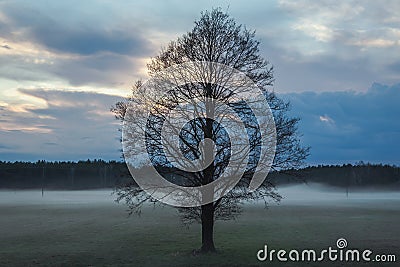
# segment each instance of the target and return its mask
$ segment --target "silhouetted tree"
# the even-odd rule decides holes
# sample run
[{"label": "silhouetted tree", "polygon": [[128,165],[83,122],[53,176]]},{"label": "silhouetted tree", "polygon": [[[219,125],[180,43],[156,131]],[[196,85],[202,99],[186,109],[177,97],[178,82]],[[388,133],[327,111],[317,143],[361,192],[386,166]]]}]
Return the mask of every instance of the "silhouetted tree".
[{"label": "silhouetted tree", "polygon": [[[238,24],[227,14],[218,9],[203,12],[191,31],[171,43],[147,64],[150,77],[157,77],[157,73],[175,65],[187,62],[214,62],[228,66],[243,73],[253,81],[261,90],[269,104],[274,117],[276,128],[276,152],[272,166],[263,166],[262,171],[270,167],[275,170],[294,170],[300,167],[308,154],[308,149],[300,145],[297,124],[299,119],[288,116],[289,103],[283,101],[268,89],[273,83],[273,70],[268,61],[262,58],[259,51],[259,42],[255,38],[255,33]],[[210,83],[195,83],[187,81],[188,83],[171,91],[163,102],[156,100],[157,96],[167,94],[166,88],[160,88],[154,92],[145,91],[141,82],[137,82],[133,89],[133,95],[123,102],[119,102],[111,109],[117,119],[124,120],[128,108],[131,107],[140,114],[148,103],[154,104],[151,122],[132,119],[134,126],[142,130],[147,127],[146,135],[151,145],[150,157],[155,158],[158,170],[166,175],[183,178],[185,186],[194,186],[205,185],[217,179],[226,167],[229,161],[233,145],[225,135],[222,128],[209,119],[191,120],[179,137],[182,144],[181,148],[186,156],[195,159],[199,157],[199,143],[206,138],[211,139],[215,142],[217,155],[212,163],[201,171],[190,173],[180,171],[163,158],[163,150],[159,139],[160,129],[155,126],[161,124],[164,117],[161,113],[164,109],[171,110],[178,104],[196,97],[202,97],[207,115],[215,113],[214,99],[228,103],[235,96],[236,90]],[[282,198],[275,192],[273,185],[267,179],[259,189],[251,192],[247,189],[257,166],[266,164],[260,156],[259,130],[254,125],[255,120],[248,113],[248,108],[243,104],[237,103],[231,107],[243,118],[247,118],[246,127],[253,129],[247,132],[250,145],[249,163],[244,174],[233,190],[218,200],[198,207],[178,208],[184,223],[200,222],[202,226],[202,241],[201,252],[215,251],[213,232],[215,219],[228,220],[235,218],[241,211],[241,205],[245,201],[263,200],[265,204],[272,199],[278,201]],[[133,212],[140,212],[143,203],[147,201],[156,201],[151,195],[147,194],[134,183],[117,188],[118,201],[125,201]],[[135,135],[136,128],[131,134]]]}]

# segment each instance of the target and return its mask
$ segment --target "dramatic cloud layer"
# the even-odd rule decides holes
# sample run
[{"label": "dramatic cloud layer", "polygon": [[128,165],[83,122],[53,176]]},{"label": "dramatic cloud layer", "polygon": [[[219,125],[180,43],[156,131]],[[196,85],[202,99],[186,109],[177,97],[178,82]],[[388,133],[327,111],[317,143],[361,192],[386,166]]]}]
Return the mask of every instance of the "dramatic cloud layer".
[{"label": "dramatic cloud layer", "polygon": [[300,127],[304,135],[304,142],[312,146],[311,163],[356,161],[397,162],[396,150],[399,131],[396,117],[399,113],[395,103],[399,101],[399,86],[386,87],[376,84],[367,90],[374,82],[391,85],[400,83],[400,2],[388,0],[380,1],[315,1],[311,0],[289,1],[283,0],[269,1],[211,0],[190,2],[181,0],[161,1],[130,1],[117,4],[111,1],[0,1],[0,160],[41,159],[119,158],[115,121],[107,111],[116,99],[115,95],[127,95],[132,83],[139,78],[146,79],[146,63],[166,44],[192,28],[194,20],[200,16],[200,11],[219,6],[248,28],[256,30],[261,43],[261,53],[274,65],[276,81],[273,90],[292,101],[294,115],[304,118]]},{"label": "dramatic cloud layer", "polygon": [[322,93],[308,92],[281,95],[292,103],[292,114],[301,117],[300,130],[303,134],[303,141],[312,147],[309,162],[318,164],[323,163],[354,163],[361,160],[370,162],[395,164],[400,165],[398,154],[400,149],[400,125],[397,120],[400,113],[400,84],[392,86],[386,86],[374,83],[366,93],[358,93],[354,91],[340,92],[326,92]]},{"label": "dramatic cloud layer", "polygon": [[21,93],[42,100],[42,105],[32,106],[26,106],[22,109],[13,109],[13,107],[3,107],[0,117],[0,160],[37,160],[41,159],[52,160],[72,160],[92,158],[115,159],[120,159],[120,149],[118,127],[118,123],[109,111],[110,107],[117,101],[121,99],[120,97],[95,93],[81,92],[51,91],[39,89],[35,90],[19,89]]},{"label": "dramatic cloud layer", "polygon": [[396,12],[400,9],[400,1],[313,1],[309,0],[295,1],[252,1],[251,4],[241,1],[205,1],[189,4],[184,1],[169,1],[149,2],[145,1],[119,4],[91,1],[66,3],[38,1],[7,1],[0,3],[0,58],[8,67],[0,69],[0,77],[9,81],[59,81],[72,86],[94,85],[128,87],[133,78],[145,77],[145,62],[163,46],[192,27],[194,19],[198,18],[199,11],[218,6],[228,10],[237,21],[257,30],[258,36],[262,42],[262,52],[276,68],[276,89],[284,92],[316,90],[320,91],[355,90],[363,90],[375,81],[393,85],[400,80],[399,68],[400,56],[400,20]]},{"label": "dramatic cloud layer", "polygon": [[[92,158],[119,159],[121,146],[119,142],[119,124],[108,110],[120,97],[95,93],[81,92],[51,91],[39,89],[33,90],[20,89],[21,93],[38,99],[38,104],[34,106],[25,106],[14,109],[10,107],[1,107],[0,124],[0,160],[36,160],[40,159],[55,160],[70,160]],[[353,91],[341,92],[325,92],[321,93],[309,92],[281,94],[281,97],[291,102],[292,106],[291,115],[301,117],[300,128],[304,144],[312,146],[311,155],[308,162],[312,164],[331,163],[354,163],[361,160],[370,162],[396,164],[400,165],[398,154],[400,147],[400,126],[397,122],[400,111],[400,84],[389,86],[374,84],[367,92],[361,93]]]}]

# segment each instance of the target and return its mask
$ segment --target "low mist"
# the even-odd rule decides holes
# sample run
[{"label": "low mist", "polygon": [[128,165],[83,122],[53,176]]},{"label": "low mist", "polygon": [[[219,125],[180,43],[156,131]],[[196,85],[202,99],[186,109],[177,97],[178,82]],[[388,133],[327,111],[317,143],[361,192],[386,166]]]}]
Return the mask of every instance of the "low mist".
[{"label": "low mist", "polygon": [[278,193],[283,197],[279,205],[337,205],[342,206],[362,204],[369,204],[373,205],[388,204],[400,201],[400,192],[396,191],[386,191],[370,188],[358,189],[335,187],[314,183],[307,184],[301,184],[281,186],[277,188]]},{"label": "low mist", "polygon": [[[371,189],[357,190],[350,188],[337,188],[315,183],[305,184],[287,185],[277,187],[277,192],[283,197],[279,205],[346,205],[355,205],[364,203],[389,205],[400,200],[400,192],[392,191],[380,191]],[[92,205],[115,205],[115,201],[116,196],[112,194],[113,189],[104,189],[100,190],[84,190],[62,191],[44,191],[42,196],[42,190],[0,190],[0,205],[60,205],[64,204],[69,205],[87,204]]]}]

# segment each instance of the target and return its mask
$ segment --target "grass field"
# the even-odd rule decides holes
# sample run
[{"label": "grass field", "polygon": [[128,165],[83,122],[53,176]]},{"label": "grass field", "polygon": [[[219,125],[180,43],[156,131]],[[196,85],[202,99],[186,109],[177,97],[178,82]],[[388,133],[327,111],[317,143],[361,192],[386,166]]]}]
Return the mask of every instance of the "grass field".
[{"label": "grass field", "polygon": [[[372,249],[374,253],[393,254],[400,260],[400,194],[392,193],[369,194],[365,193],[350,194],[348,199],[343,193],[324,192],[296,194],[288,188],[283,190],[289,197],[279,205],[272,205],[267,211],[260,205],[247,205],[243,214],[237,221],[216,222],[215,241],[219,253],[210,255],[192,255],[192,250],[200,247],[200,225],[193,225],[187,228],[181,224],[175,210],[171,208],[145,208],[141,217],[127,217],[125,206],[114,203],[109,191],[45,192],[43,199],[40,192],[29,191],[25,192],[0,192],[0,266],[355,266],[355,263],[343,262],[295,263],[259,262],[255,255],[265,244],[274,249],[311,249],[320,250],[330,246],[334,247],[338,238],[342,237],[347,239],[349,248]],[[371,262],[357,264],[361,266],[399,266],[399,263],[383,263]]]}]

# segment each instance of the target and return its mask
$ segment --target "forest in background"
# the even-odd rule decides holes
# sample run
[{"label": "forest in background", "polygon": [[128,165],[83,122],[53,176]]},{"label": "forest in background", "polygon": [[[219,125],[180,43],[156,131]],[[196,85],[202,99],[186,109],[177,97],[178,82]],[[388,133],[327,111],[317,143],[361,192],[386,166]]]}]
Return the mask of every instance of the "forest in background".
[{"label": "forest in background", "polygon": [[[0,161],[0,188],[5,189],[30,189],[39,188],[69,190],[112,188],[122,184],[132,182],[129,172],[125,163],[120,161],[86,160],[87,161],[69,162],[49,162],[45,161],[29,162],[8,162]],[[299,170],[291,170],[283,172],[274,171],[269,174],[267,181],[277,185],[306,182],[309,183],[314,182],[339,187],[349,187],[358,188],[369,187],[384,188],[398,190],[400,189],[400,167],[391,165],[373,164],[360,162],[356,164],[329,165],[308,166]],[[164,168],[161,172],[167,175],[169,171]],[[146,173],[146,169],[142,168],[143,173]],[[171,181],[173,177],[166,178]]]}]

